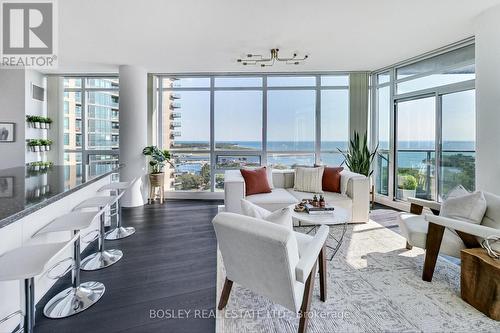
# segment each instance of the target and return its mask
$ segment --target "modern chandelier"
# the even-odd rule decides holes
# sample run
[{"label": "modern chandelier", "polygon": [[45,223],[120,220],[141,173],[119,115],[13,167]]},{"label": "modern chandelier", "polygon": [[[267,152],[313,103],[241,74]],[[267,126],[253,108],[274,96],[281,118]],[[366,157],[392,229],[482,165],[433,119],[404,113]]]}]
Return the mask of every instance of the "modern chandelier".
[{"label": "modern chandelier", "polygon": [[275,48],[270,50],[270,55],[267,59],[261,55],[255,54],[247,54],[245,58],[241,59],[237,59],[237,62],[241,63],[244,65],[259,65],[262,67],[273,66],[277,62],[282,62],[286,64],[293,65],[298,65],[307,59],[308,59],[308,55],[304,55],[303,57],[299,58],[297,53],[293,53],[292,57],[284,58],[280,58],[279,53],[279,49]]}]

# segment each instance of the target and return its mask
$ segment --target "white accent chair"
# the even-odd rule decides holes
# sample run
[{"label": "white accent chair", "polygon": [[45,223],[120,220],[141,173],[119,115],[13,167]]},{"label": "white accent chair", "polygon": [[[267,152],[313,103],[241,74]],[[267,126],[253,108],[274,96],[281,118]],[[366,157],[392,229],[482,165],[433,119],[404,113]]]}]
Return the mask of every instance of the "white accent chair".
[{"label": "white accent chair", "polygon": [[[273,170],[272,174],[273,182],[272,193],[256,194],[248,196],[245,195],[245,182],[239,170],[226,170],[224,184],[225,192],[225,212],[241,213],[241,199],[245,199],[257,205],[270,211],[274,211],[297,203],[306,198],[311,199],[314,194],[293,190],[295,177],[294,170]],[[345,209],[351,213],[351,223],[364,223],[368,222],[369,216],[369,195],[370,191],[369,184],[369,179],[363,175],[345,170],[341,172],[341,193],[328,192],[324,192],[323,195],[327,203],[334,206],[338,206]]]},{"label": "white accent chair", "polygon": [[314,237],[295,232],[283,226],[238,214],[222,212],[214,218],[213,223],[226,271],[226,278],[218,307],[219,311],[226,307],[233,282],[237,283],[266,297],[292,311],[300,313],[299,332],[305,332],[307,325],[307,312],[309,311],[316,271],[316,265],[319,258],[321,300],[326,301],[326,266],[325,243],[328,236],[328,227],[324,226],[320,227]]},{"label": "white accent chair", "polygon": [[[500,236],[500,196],[485,192],[483,192],[487,203],[487,209],[482,221],[479,225],[466,222],[456,219],[438,216],[440,203],[414,198],[407,199],[411,204],[410,209],[411,213],[401,213],[397,219],[403,235],[407,239],[407,243],[406,247],[410,250],[413,245],[427,250],[426,254],[422,278],[425,281],[431,282],[438,254],[443,254],[459,258],[461,249],[480,247],[480,242],[485,238],[489,236]],[[420,215],[424,207],[429,208],[435,215],[430,214]]]}]

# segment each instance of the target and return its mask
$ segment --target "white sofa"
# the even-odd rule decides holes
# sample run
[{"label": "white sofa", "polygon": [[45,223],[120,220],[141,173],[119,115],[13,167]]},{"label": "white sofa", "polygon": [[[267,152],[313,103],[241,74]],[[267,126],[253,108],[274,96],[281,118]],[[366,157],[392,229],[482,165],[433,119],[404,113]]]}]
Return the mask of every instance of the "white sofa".
[{"label": "white sofa", "polygon": [[[272,193],[256,194],[245,197],[245,185],[244,180],[239,170],[227,170],[225,174],[225,211],[235,213],[241,214],[241,199],[244,198],[263,208],[272,211],[286,207],[292,204],[295,204],[306,198],[312,198],[313,193],[300,192],[293,189],[294,185],[294,170],[273,170],[273,185]],[[351,213],[351,223],[366,223],[369,218],[369,179],[363,175],[344,170],[341,173],[341,193],[328,192],[324,192],[323,195],[328,204],[341,207]]]}]

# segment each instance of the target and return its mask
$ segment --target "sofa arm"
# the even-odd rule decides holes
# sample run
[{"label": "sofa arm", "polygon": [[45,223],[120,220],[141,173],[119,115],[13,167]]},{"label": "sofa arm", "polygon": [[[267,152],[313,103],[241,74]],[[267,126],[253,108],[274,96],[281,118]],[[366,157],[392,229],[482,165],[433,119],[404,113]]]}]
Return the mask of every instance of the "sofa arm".
[{"label": "sofa arm", "polygon": [[240,171],[238,170],[228,170],[225,172],[224,185],[224,197],[225,211],[228,212],[241,214],[241,199],[245,198],[245,183]]},{"label": "sofa arm", "polygon": [[370,189],[369,178],[363,175],[347,171],[341,171],[341,188],[342,192],[352,199],[352,223],[366,223],[369,219]]},{"label": "sofa arm", "polygon": [[434,212],[439,212],[441,207],[441,204],[435,201],[433,201],[412,197],[410,197],[407,199],[410,204],[431,209]]}]

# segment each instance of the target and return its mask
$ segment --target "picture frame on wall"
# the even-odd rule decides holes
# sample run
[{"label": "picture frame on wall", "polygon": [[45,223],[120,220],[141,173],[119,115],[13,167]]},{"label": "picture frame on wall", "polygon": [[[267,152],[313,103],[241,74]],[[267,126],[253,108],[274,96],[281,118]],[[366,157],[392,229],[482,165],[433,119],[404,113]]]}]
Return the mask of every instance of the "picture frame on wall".
[{"label": "picture frame on wall", "polygon": [[15,142],[15,123],[9,122],[0,122],[0,143],[4,143]]},{"label": "picture frame on wall", "polygon": [[14,195],[14,177],[0,177],[0,198],[12,198]]}]

